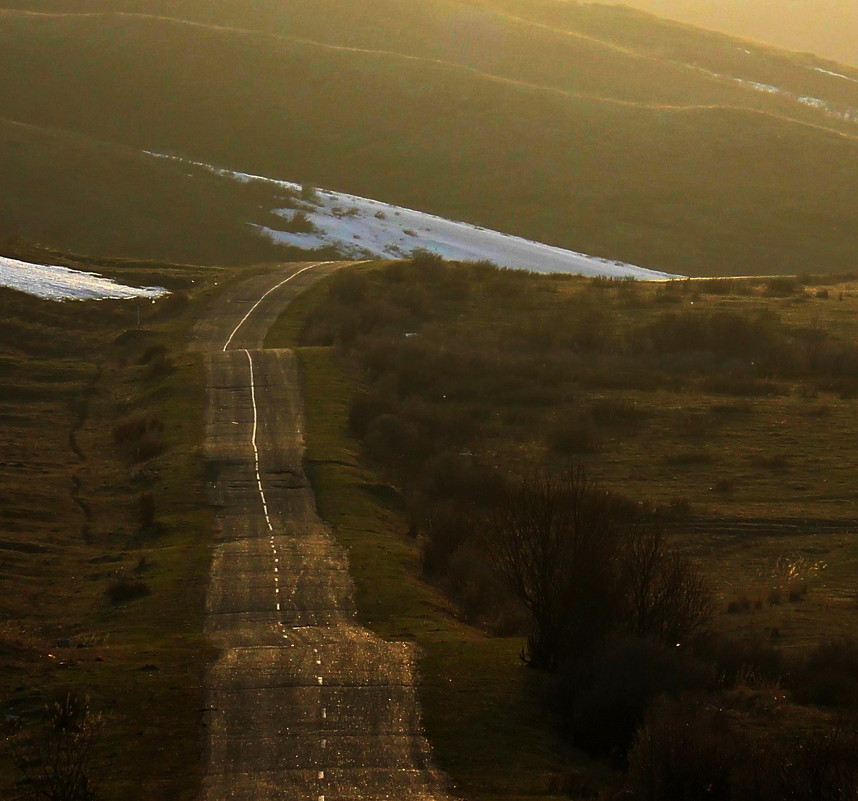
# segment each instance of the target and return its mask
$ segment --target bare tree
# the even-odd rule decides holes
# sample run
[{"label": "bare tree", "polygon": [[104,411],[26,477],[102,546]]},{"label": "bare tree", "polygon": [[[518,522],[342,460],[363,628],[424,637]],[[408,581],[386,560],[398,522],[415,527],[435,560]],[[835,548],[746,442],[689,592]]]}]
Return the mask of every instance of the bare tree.
[{"label": "bare tree", "polygon": [[93,801],[96,797],[89,770],[93,750],[100,736],[102,725],[100,717],[91,712],[88,697],[69,691],[47,707],[48,718],[40,731],[28,734],[21,732],[11,744],[13,757],[28,787],[29,796],[40,801]]},{"label": "bare tree", "polygon": [[494,566],[513,593],[519,597],[532,617],[532,631],[528,639],[525,657],[533,667],[554,669],[562,659],[585,650],[602,635],[613,616],[616,593],[616,566],[618,551],[618,517],[612,496],[598,487],[581,468],[571,468],[560,477],[538,472],[522,481],[490,521],[486,538],[486,549]]},{"label": "bare tree", "polygon": [[682,645],[703,632],[708,626],[712,611],[712,594],[698,569],[683,555],[671,550],[663,528],[656,523],[645,525],[637,525],[630,529],[623,548],[621,581],[628,604],[626,626],[634,634],[651,637],[665,645]]}]

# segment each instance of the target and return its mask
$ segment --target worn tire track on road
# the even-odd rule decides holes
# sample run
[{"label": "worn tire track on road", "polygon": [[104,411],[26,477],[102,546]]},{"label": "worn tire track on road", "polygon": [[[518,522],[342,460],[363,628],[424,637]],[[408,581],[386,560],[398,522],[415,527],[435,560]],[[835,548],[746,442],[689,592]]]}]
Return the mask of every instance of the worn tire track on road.
[{"label": "worn tire track on road", "polygon": [[316,512],[312,490],[302,468],[304,423],[295,356],[290,350],[262,350],[264,336],[284,306],[310,284],[348,263],[323,262],[312,265],[293,265],[249,279],[225,291],[196,326],[193,348],[206,354],[208,405],[205,449],[212,480],[211,497],[217,511],[215,539],[207,601],[206,632],[220,653],[207,675],[206,765],[202,801],[268,801],[274,799],[321,801],[412,801],[449,798],[444,777],[433,767],[429,745],[423,735],[416,687],[415,654],[412,644],[383,641],[357,624],[347,557]]}]

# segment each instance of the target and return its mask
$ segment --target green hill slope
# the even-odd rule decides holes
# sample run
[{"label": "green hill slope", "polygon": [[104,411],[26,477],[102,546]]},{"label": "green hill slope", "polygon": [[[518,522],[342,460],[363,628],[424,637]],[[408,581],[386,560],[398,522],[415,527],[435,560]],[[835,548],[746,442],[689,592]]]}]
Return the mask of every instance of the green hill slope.
[{"label": "green hill slope", "polygon": [[105,143],[83,136],[0,119],[0,248],[2,255],[26,255],[26,247],[34,243],[74,253],[114,256],[139,256],[163,261],[223,264],[271,260],[283,253],[254,234],[252,225],[269,222],[260,205],[270,209],[277,202],[270,189],[260,185],[244,185],[199,169],[156,158],[136,150]]},{"label": "green hill slope", "polygon": [[[853,198],[858,187],[858,125],[835,115],[858,106],[858,83],[820,71],[831,67],[765,48],[748,49],[729,39],[622,9],[515,0],[407,3],[400,0],[297,0],[284,7],[276,4],[123,3],[129,14],[76,12],[99,9],[97,2],[53,4],[70,14],[0,14],[0,92],[6,117],[143,149],[177,153],[211,163],[367,195],[606,257],[685,274],[763,273],[851,269],[858,240]],[[234,223],[230,202],[213,201]],[[127,255],[151,256],[144,242]],[[821,109],[799,99],[816,98],[829,104]],[[0,186],[5,194],[13,176],[4,172]],[[765,92],[751,82],[782,89]]]}]

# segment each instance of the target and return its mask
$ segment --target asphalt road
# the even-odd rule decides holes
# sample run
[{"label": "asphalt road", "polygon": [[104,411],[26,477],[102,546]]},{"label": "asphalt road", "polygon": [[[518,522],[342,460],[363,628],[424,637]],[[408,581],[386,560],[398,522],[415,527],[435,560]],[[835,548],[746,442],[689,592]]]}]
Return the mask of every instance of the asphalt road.
[{"label": "asphalt road", "polygon": [[293,352],[261,349],[265,334],[282,308],[312,282],[344,265],[322,262],[316,266],[293,265],[249,279],[224,291],[195,329],[195,348],[207,354],[209,403],[206,447],[217,526],[207,602],[206,632],[220,652],[207,677],[206,766],[202,796],[204,801],[289,799],[295,801],[447,799],[444,777],[433,768],[429,746],[423,734],[415,685],[415,654],[409,644],[384,642],[357,624],[347,558],[315,511],[314,496],[302,469],[304,421]]}]

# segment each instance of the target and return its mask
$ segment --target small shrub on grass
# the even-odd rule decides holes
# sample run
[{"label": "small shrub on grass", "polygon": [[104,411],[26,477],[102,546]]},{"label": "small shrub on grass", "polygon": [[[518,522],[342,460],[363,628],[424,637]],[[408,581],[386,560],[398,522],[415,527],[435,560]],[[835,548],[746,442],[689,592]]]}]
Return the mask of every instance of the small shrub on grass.
[{"label": "small shrub on grass", "polygon": [[766,294],[773,297],[785,297],[793,295],[802,290],[800,283],[796,278],[788,276],[779,276],[767,280],[765,286]]},{"label": "small shrub on grass", "polygon": [[287,219],[282,227],[283,230],[290,233],[305,234],[309,234],[317,232],[318,228],[315,224],[304,211],[296,211]]},{"label": "small shrub on grass", "polygon": [[[428,275],[437,275],[446,267],[446,263],[442,256],[431,251],[421,248],[415,248],[412,252],[411,263],[413,267],[422,271],[428,271]],[[415,232],[409,235],[417,236]]]},{"label": "small shrub on grass", "polygon": [[147,583],[138,579],[130,579],[124,577],[113,580],[109,583],[105,591],[105,595],[108,602],[112,607],[118,605],[150,595],[151,591]]}]

